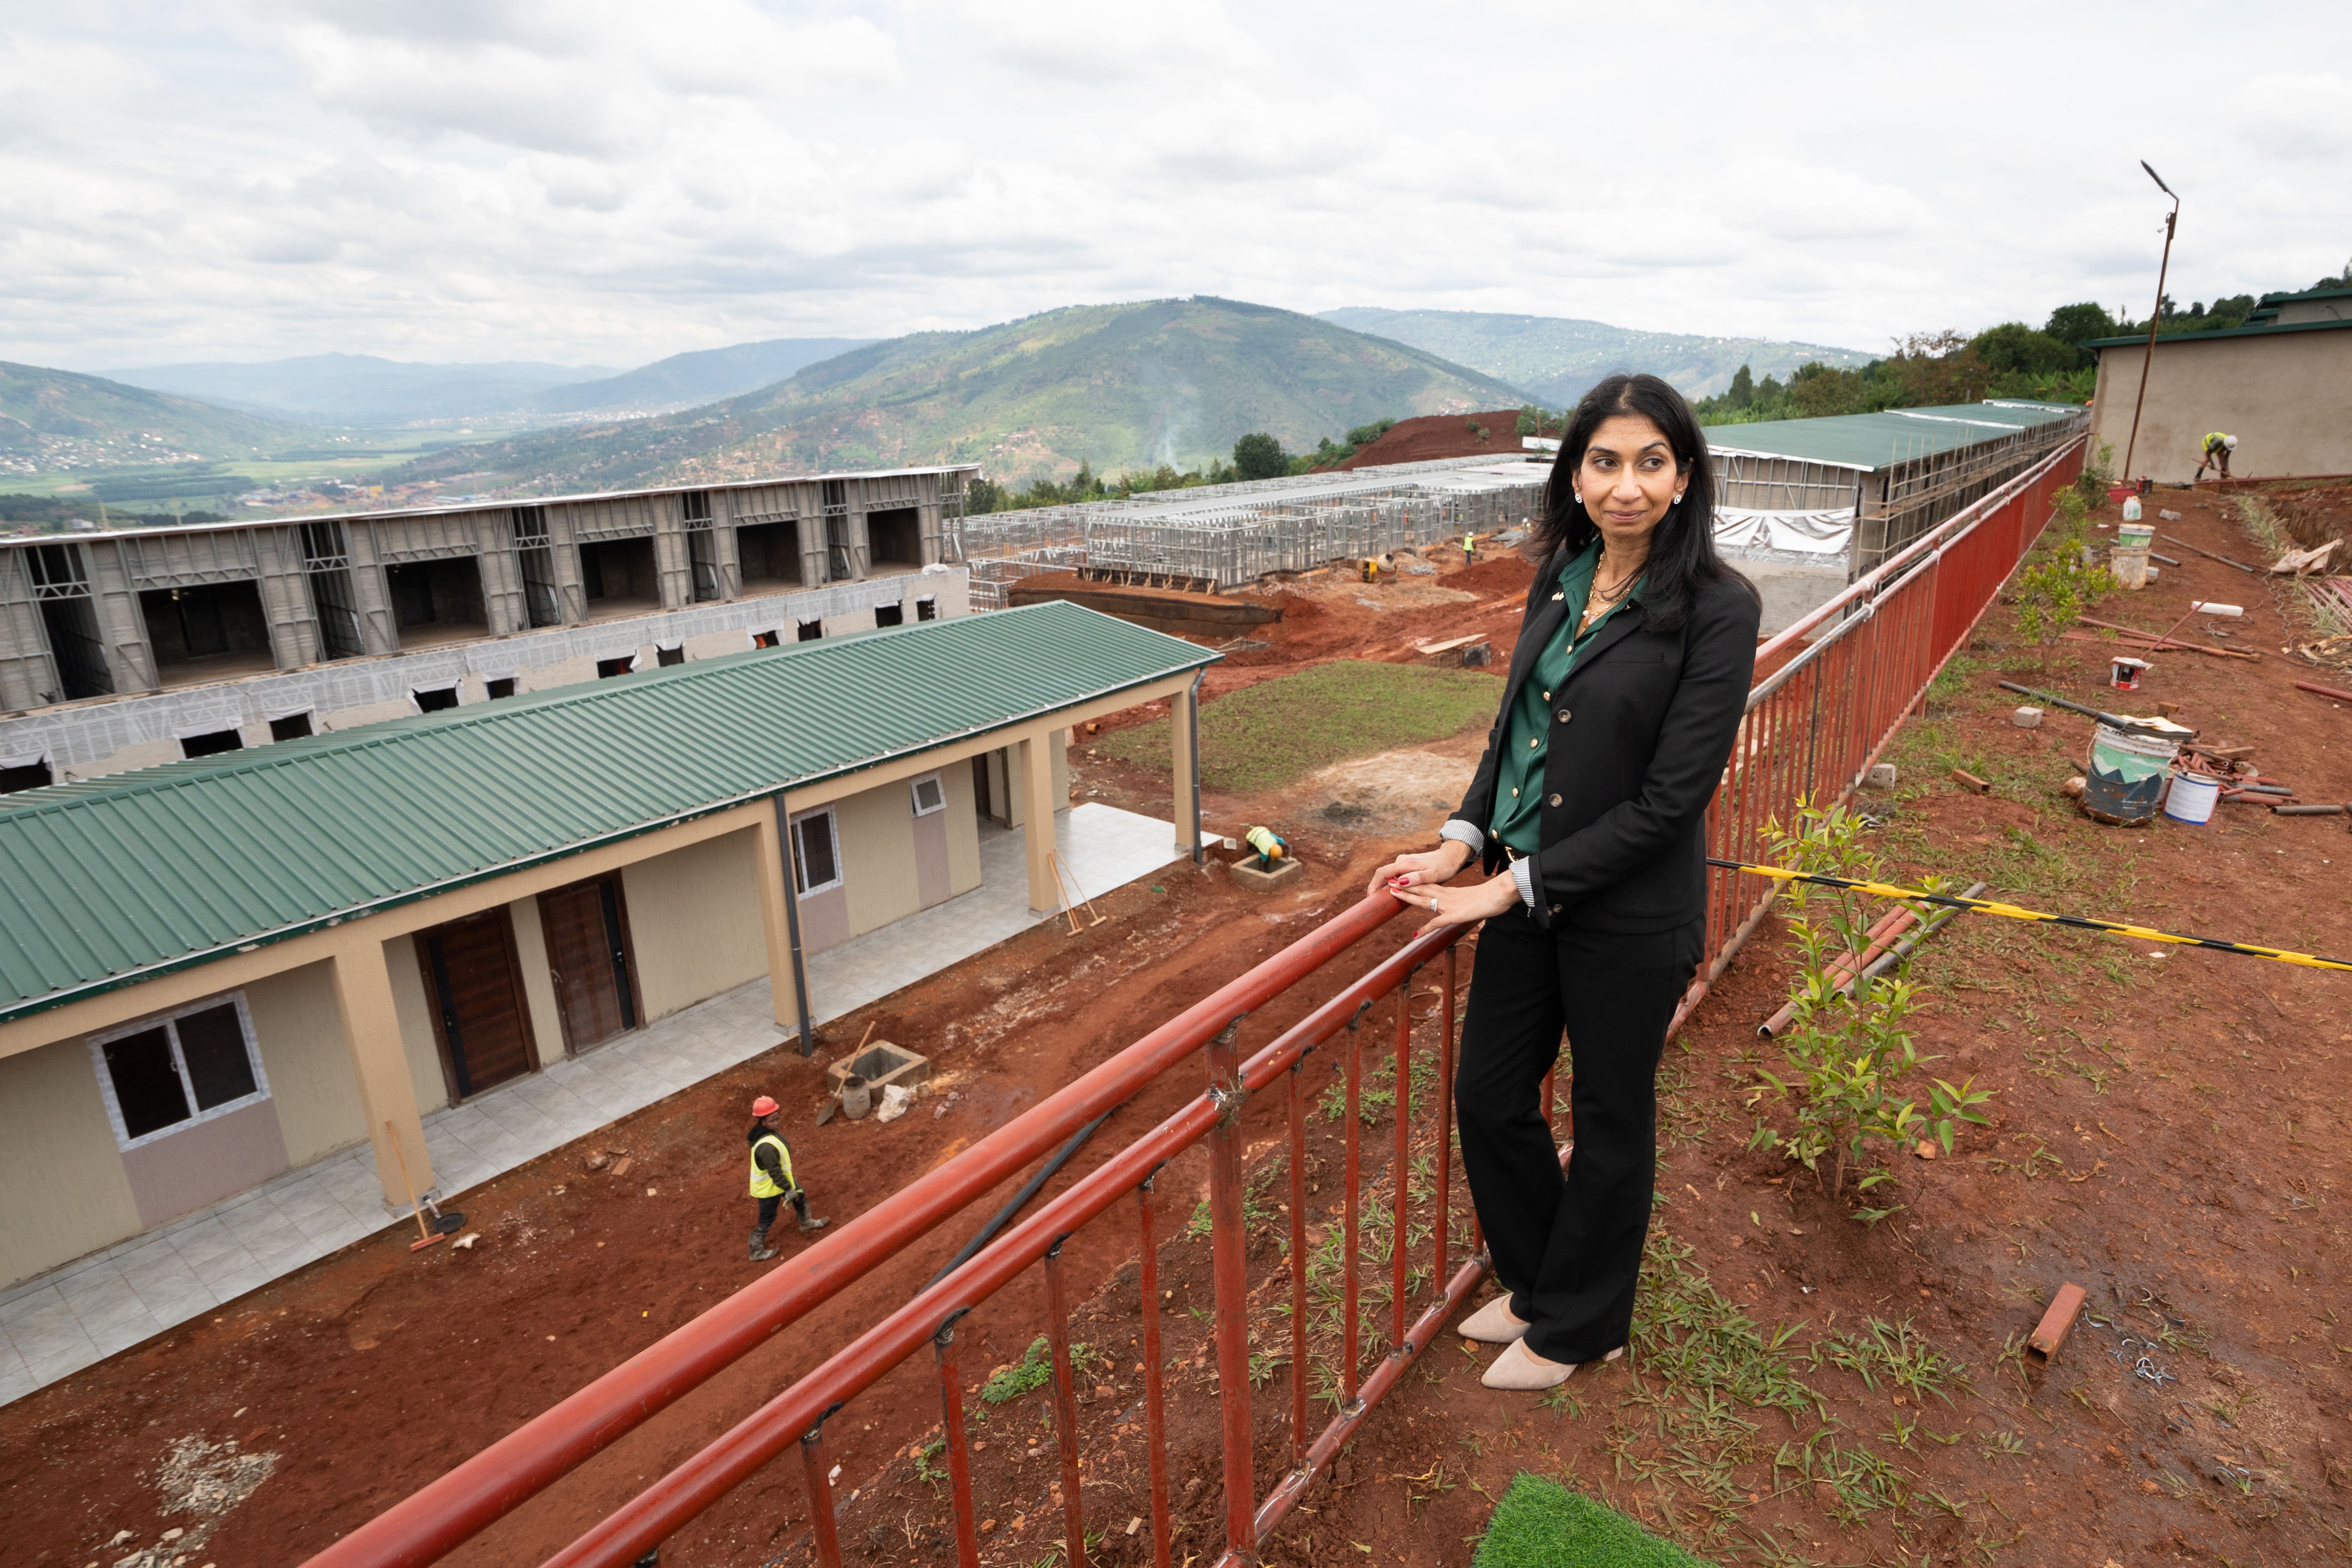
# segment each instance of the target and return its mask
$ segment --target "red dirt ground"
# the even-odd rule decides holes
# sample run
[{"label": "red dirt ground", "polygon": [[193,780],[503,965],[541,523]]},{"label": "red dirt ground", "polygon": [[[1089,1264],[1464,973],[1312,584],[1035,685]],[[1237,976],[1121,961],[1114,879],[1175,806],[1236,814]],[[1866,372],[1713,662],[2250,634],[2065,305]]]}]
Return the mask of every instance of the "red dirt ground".
[{"label": "red dirt ground", "polygon": [[[1822,1403],[1802,1421],[1738,1405],[1694,1415],[1656,1345],[1573,1382],[1557,1408],[1483,1392],[1459,1343],[1442,1340],[1274,1544],[1274,1562],[1458,1563],[1516,1468],[1560,1474],[1727,1562],[2284,1563],[2352,1542],[2339,1222],[2352,1126],[2335,1111],[2331,1070],[2352,1035],[2345,976],[2080,933],[1972,920],[1938,938],[1918,964],[1920,1048],[1997,1091],[1993,1121],[1936,1163],[1902,1159],[1895,1216],[1867,1229],[1748,1142],[1756,1066],[1773,1060],[1752,1029],[1787,993],[1785,942],[1769,921],[1667,1056],[1658,1223],[1725,1304],[1794,1331],[1783,1352]],[[391,1230],[0,1411],[0,1500],[16,1562],[109,1563],[169,1527],[147,1479],[175,1439],[192,1434],[280,1455],[279,1468],[204,1548],[223,1567],[295,1562],[742,1283],[741,1102],[766,1088],[804,1116],[817,1100],[817,1068],[779,1050],[463,1195],[481,1247],[412,1257]],[[2167,654],[2131,700],[2094,684],[2103,648],[2062,642],[2044,670],[1998,611],[1895,752],[1902,784],[1873,804],[1892,868],[1982,877],[2018,901],[2344,955],[2352,951],[2346,818],[2286,819],[2231,804],[2213,827],[2098,828],[2058,795],[2087,726],[2053,710],[2038,731],[2011,728],[2002,674],[2100,706],[2174,701],[2208,739],[2255,744],[2263,768],[2322,800],[2352,798],[2352,713],[2292,689],[2283,591],[2197,557],[2143,595],[2110,600],[2101,618],[2168,626],[2193,595],[2249,605],[2230,646],[2263,650],[2261,665]],[[866,1026],[940,1059],[943,1092],[896,1124],[799,1125],[794,1151],[823,1210],[842,1222],[1351,899],[1370,865],[1434,826],[1361,834],[1328,823],[1307,785],[1266,801],[1209,804],[1276,822],[1311,867],[1306,889],[1261,903],[1184,868],[1098,900],[1110,921],[1075,938],[1047,925],[827,1029],[844,1046]],[[604,1453],[451,1561],[529,1564],[794,1377],[922,1280],[1002,1194]],[[1291,584],[1268,663],[1214,671],[1212,694],[1320,657],[1382,657],[1401,642],[1489,626],[1506,646],[1528,568],[1508,557],[1431,578]],[[937,1503],[903,1452],[939,1419],[929,1366],[904,1368],[829,1426],[853,1562],[945,1562]],[[1032,1394],[978,1428],[990,1562],[1037,1562],[1057,1527],[1051,1442]],[[665,1549],[665,1563],[805,1562],[798,1461],[775,1463]],[[1090,1517],[1115,1562],[1136,1561],[1133,1403],[1132,1358],[1087,1395]],[[1906,1317],[1968,1380],[1922,1403],[1839,1368],[1835,1332]],[[1072,1244],[1083,1341],[1122,1347],[1133,1330],[1131,1211],[1119,1209]],[[1188,1556],[1206,1547],[1219,1488],[1213,1404],[1201,1368],[1177,1378],[1171,1462]],[[2052,1369],[2027,1372],[2001,1354],[2062,1279],[2090,1287],[2094,1309]],[[977,1317],[967,1381],[1017,1355],[1043,1321],[1034,1274]],[[1190,1360],[1206,1304],[1205,1239],[1167,1245],[1169,1358]],[[1809,1440],[1885,1461],[1899,1508],[1860,1507],[1794,1465]],[[2209,498],[2160,492],[2182,537],[2246,560],[2261,551]],[[1073,768],[1077,792],[1164,811],[1165,782],[1088,758]],[[1180,1102],[1181,1080],[1121,1110],[1070,1175]],[[1284,1461],[1280,1374],[1258,1397],[1260,1486]],[[1163,1178],[1165,1230],[1180,1233],[1202,1186],[1196,1154]],[[1297,1017],[1330,983],[1251,1020],[1245,1046]],[[628,1178],[587,1171],[588,1144],[631,1153]],[[1995,781],[1989,798],[1945,782],[1954,764]],[[1254,1269],[1276,1268],[1280,1233],[1254,1242]],[[1255,1156],[1279,1105],[1246,1111]],[[2154,1388],[2130,1373],[2139,1352],[2175,1380]],[[1416,584],[1477,595],[1415,605]],[[1384,952],[1406,932],[1402,920],[1363,946]],[[1475,735],[1433,750],[1462,767]]]},{"label": "red dirt ground", "polygon": [[1483,413],[1426,416],[1402,420],[1336,467],[1344,469],[1471,456],[1519,457],[1524,452],[1518,434],[1517,408]]}]

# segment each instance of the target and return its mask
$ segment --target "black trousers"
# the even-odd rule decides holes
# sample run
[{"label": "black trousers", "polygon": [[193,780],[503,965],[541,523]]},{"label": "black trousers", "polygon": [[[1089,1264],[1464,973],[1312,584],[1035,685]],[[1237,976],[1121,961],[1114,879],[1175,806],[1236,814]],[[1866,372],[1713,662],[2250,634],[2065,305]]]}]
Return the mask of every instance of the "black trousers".
[{"label": "black trousers", "polygon": [[[1659,934],[1611,934],[1536,927],[1522,910],[1486,921],[1479,938],[1454,1090],[1462,1148],[1473,1198],[1498,1279],[1512,1293],[1511,1310],[1530,1324],[1528,1348],[1548,1360],[1581,1364],[1625,1344],[1653,1197],[1655,1164],[1655,1073],[1669,1021],[1698,963],[1704,945],[1704,921]],[[1557,1059],[1563,1028],[1569,1040],[1574,1144],[1565,1175],[1540,1107],[1540,1081]]]}]

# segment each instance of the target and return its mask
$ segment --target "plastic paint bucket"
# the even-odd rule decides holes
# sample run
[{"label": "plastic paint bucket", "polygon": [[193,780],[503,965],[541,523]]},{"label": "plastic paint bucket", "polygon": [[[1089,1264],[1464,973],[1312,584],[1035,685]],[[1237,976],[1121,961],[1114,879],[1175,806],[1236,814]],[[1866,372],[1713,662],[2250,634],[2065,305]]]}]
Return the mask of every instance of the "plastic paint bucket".
[{"label": "plastic paint bucket", "polygon": [[2149,822],[2157,816],[2173,759],[2178,753],[2178,742],[2164,736],[2121,731],[2102,723],[2095,726],[2081,805],[2087,815],[2114,826]]},{"label": "plastic paint bucket", "polygon": [[2173,777],[2163,808],[2164,815],[2171,820],[2191,826],[2204,826],[2209,822],[2218,800],[2220,782],[2211,776],[2191,773],[2178,773]]},{"label": "plastic paint bucket", "polygon": [[2121,515],[2126,525],[2137,522],[2143,513],[2138,497],[2135,494],[2126,497],[2121,510]]},{"label": "plastic paint bucket", "polygon": [[2124,549],[2145,549],[2151,546],[2154,535],[2154,525],[2127,521],[2118,525],[2116,531],[2116,547]]}]

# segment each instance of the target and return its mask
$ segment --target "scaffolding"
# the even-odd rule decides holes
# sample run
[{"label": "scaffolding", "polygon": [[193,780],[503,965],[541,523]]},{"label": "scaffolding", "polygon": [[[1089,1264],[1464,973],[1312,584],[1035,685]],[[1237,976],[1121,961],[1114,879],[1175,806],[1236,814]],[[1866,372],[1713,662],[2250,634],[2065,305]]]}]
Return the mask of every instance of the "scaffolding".
[{"label": "scaffolding", "polygon": [[949,523],[944,556],[971,566],[973,608],[1001,608],[1013,582],[1048,572],[1080,571],[1090,576],[1145,582],[1183,582],[1225,590],[1276,574],[1306,572],[1335,562],[1364,560],[1474,532],[1490,533],[1520,524],[1536,511],[1549,465],[1475,458],[1195,488],[1115,500],[955,518]]}]

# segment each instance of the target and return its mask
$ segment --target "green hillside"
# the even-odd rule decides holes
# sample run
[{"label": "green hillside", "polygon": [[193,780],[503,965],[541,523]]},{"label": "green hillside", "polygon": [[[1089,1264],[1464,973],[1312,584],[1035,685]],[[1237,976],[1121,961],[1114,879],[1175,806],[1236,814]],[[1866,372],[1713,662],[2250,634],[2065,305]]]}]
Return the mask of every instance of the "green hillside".
[{"label": "green hillside", "polygon": [[1181,468],[1228,455],[1239,436],[1265,430],[1294,450],[1375,418],[1512,405],[1524,400],[1513,387],[1425,353],[1291,311],[1207,297],[1063,309],[978,331],[917,333],[845,353],[757,393],[673,415],[624,423],[593,424],[448,449],[386,477],[389,482],[496,473],[499,487],[546,492],[802,470],[977,460],[1002,482],[1074,472],[1083,460],[1100,472],[1170,463]]},{"label": "green hillside", "polygon": [[1860,367],[1874,356],[1854,351],[1798,342],[1634,331],[1585,320],[1476,312],[1348,308],[1323,312],[1318,319],[1419,348],[1523,388],[1548,406],[1565,407],[1605,375],[1623,369],[1657,374],[1692,398],[1723,392],[1741,364],[1749,364],[1757,381],[1771,374],[1785,382],[1799,366],[1814,360],[1834,368]]},{"label": "green hillside", "polygon": [[142,468],[245,458],[318,440],[317,432],[91,375],[0,362],[0,475]]}]

